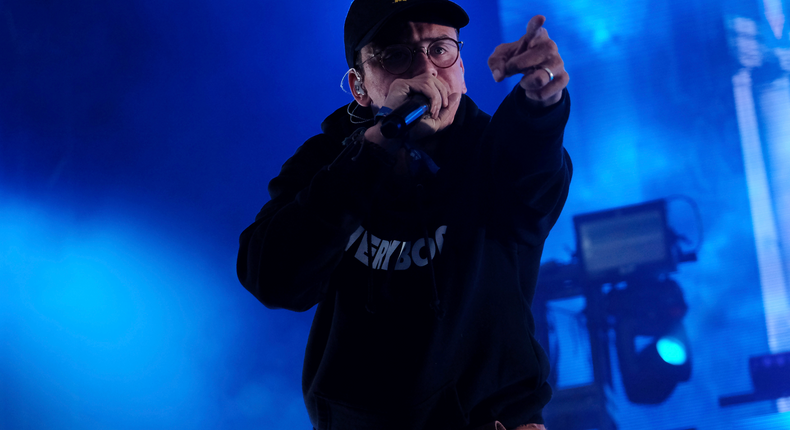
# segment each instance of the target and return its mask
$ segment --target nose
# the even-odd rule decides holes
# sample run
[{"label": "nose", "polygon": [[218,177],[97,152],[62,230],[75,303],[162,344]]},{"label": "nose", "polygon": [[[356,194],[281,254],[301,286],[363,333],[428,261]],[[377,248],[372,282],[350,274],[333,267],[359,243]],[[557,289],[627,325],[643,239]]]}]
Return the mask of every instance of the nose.
[{"label": "nose", "polygon": [[437,69],[428,56],[427,52],[427,48],[421,48],[423,47],[414,49],[411,70],[412,76],[417,76],[425,73],[429,73],[434,77],[438,75]]}]

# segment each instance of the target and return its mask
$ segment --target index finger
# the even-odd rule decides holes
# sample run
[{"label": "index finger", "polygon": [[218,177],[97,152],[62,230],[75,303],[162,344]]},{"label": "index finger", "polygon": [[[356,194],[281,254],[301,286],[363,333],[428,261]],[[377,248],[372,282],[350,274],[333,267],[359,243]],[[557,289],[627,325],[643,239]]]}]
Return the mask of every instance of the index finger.
[{"label": "index finger", "polygon": [[536,36],[538,32],[542,27],[546,20],[545,16],[541,15],[536,15],[530,19],[527,25],[525,37],[525,42],[529,43]]},{"label": "index finger", "polygon": [[545,16],[541,15],[536,15],[529,20],[525,35],[515,42],[500,44],[495,50],[488,60],[488,65],[492,72],[495,82],[501,82],[506,76],[504,72],[507,63],[513,56],[518,55],[526,51],[533,40],[542,34],[541,29],[546,20]]}]

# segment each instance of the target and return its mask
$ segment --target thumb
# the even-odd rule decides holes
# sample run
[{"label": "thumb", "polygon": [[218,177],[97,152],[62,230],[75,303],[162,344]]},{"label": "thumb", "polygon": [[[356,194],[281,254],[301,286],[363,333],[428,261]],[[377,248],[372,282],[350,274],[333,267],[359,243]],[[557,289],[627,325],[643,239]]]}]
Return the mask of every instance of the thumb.
[{"label": "thumb", "polygon": [[448,100],[448,108],[444,109],[440,112],[439,121],[444,122],[447,120],[452,120],[456,113],[461,100],[462,94],[460,93],[454,93],[449,95]]}]

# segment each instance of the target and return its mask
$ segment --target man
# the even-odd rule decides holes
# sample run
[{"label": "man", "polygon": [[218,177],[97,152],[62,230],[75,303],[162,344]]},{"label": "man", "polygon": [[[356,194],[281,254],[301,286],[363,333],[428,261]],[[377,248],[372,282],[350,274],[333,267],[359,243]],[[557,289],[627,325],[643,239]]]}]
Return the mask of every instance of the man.
[{"label": "man", "polygon": [[[331,114],[322,125],[323,133],[306,141],[269,184],[271,199],[241,236],[237,271],[242,284],[267,307],[304,311],[318,304],[307,345],[303,373],[303,391],[311,422],[316,430],[416,429],[542,428],[542,409],[552,394],[546,381],[549,370],[545,354],[535,340],[531,305],[544,241],[565,203],[571,174],[571,162],[561,143],[569,111],[568,77],[555,45],[543,28],[543,16],[532,18],[521,40],[497,47],[488,62],[495,80],[522,73],[520,84],[507,96],[493,117],[481,112],[467,96],[458,30],[468,23],[468,16],[458,5],[446,0],[354,0],[346,19],[345,40],[350,84],[355,101]],[[428,98],[430,110],[403,138],[385,138],[381,133],[382,118],[419,93]]]}]

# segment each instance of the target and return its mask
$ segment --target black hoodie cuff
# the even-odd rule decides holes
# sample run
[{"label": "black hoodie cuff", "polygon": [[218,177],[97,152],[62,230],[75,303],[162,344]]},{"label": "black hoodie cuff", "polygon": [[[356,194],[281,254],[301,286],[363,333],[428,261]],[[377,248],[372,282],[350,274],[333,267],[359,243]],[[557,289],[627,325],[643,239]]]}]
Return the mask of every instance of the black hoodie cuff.
[{"label": "black hoodie cuff", "polygon": [[539,133],[543,131],[552,130],[558,127],[562,127],[567,120],[570,106],[569,96],[567,88],[563,89],[561,99],[556,103],[550,106],[544,107],[539,107],[535,106],[528,101],[524,90],[517,84],[505,100],[503,106],[507,104],[514,109],[528,125],[531,130]]}]

